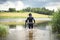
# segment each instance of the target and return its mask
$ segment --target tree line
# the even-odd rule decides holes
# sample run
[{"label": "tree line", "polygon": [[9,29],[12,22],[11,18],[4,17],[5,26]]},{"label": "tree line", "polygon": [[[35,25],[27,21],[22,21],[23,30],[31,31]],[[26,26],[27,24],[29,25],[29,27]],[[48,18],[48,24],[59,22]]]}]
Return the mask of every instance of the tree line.
[{"label": "tree line", "polygon": [[54,10],[50,10],[43,7],[44,8],[32,8],[28,7],[28,8],[22,10],[22,11],[27,12],[32,12],[42,14],[48,15],[52,15],[53,12],[54,14]]},{"label": "tree line", "polygon": [[27,7],[27,8],[20,10],[17,11],[15,8],[9,8],[9,11],[4,11],[7,12],[32,12],[42,14],[48,15],[52,15],[53,12],[54,14],[54,10],[50,10],[45,8],[46,7],[40,8],[33,8]]}]

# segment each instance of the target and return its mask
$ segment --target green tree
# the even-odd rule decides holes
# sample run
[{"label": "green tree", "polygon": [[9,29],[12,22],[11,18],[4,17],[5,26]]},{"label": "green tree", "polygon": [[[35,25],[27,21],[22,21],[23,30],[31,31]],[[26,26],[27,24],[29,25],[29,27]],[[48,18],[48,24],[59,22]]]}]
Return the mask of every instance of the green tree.
[{"label": "green tree", "polygon": [[9,8],[9,12],[16,12],[16,9],[14,8]]},{"label": "green tree", "polygon": [[39,13],[40,14],[51,15],[54,11],[49,10],[44,7],[42,8],[32,8],[28,7],[28,8],[22,10],[22,11],[29,12]]}]

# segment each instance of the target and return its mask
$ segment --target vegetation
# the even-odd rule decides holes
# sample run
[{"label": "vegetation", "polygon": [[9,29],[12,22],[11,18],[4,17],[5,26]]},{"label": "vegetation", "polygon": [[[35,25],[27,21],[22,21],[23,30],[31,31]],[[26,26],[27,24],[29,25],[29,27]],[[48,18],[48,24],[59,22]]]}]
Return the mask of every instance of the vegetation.
[{"label": "vegetation", "polygon": [[53,18],[52,23],[52,29],[53,33],[57,33],[57,35],[56,35],[58,39],[59,40],[60,40],[60,11],[59,9],[57,13],[56,11],[53,15],[53,16],[52,20]]},{"label": "vegetation", "polygon": [[[27,15],[31,12],[22,12],[24,13],[18,12],[1,12],[0,15],[0,19],[7,18],[25,18],[29,16]],[[33,17],[38,18],[48,18],[50,16],[48,15],[39,14],[35,13],[32,13]]]},{"label": "vegetation", "polygon": [[15,8],[9,8],[9,11],[0,11],[1,12],[32,12],[40,14],[51,15],[52,15],[53,12],[54,14],[54,10],[50,10],[45,8],[46,7],[40,8],[33,8],[27,7],[27,8],[20,10],[17,11]]},{"label": "vegetation", "polygon": [[52,10],[52,11],[47,9],[43,7],[44,8],[32,8],[28,7],[28,8],[21,10],[24,12],[32,12],[42,14],[48,15],[52,15],[53,12],[54,14],[54,10]]},{"label": "vegetation", "polygon": [[60,40],[60,34],[57,34],[57,36],[58,40]]},{"label": "vegetation", "polygon": [[8,33],[8,28],[4,25],[5,26],[1,25],[0,26],[0,37],[6,37]]},{"label": "vegetation", "polygon": [[53,28],[52,26],[53,29],[53,33],[54,31],[56,34],[56,32],[60,34],[60,9],[59,11],[54,13],[53,16],[52,20],[53,18],[52,23]]},{"label": "vegetation", "polygon": [[9,12],[16,12],[16,9],[14,8],[9,8]]},{"label": "vegetation", "polygon": [[[25,21],[18,22],[12,21],[14,22],[9,21],[11,22],[0,22],[0,24],[9,25],[25,25]],[[45,21],[47,20],[41,21],[43,20],[36,20],[36,23],[34,24],[40,24],[48,21]]]}]

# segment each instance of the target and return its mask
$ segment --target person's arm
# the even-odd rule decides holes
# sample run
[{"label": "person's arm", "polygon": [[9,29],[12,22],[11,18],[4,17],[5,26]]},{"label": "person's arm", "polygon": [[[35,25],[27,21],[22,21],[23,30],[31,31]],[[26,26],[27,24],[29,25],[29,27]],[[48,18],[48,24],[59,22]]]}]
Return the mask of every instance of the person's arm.
[{"label": "person's arm", "polygon": [[33,18],[34,23],[35,23],[35,19]]},{"label": "person's arm", "polygon": [[25,21],[25,27],[26,29],[26,24],[28,20],[28,17]]},{"label": "person's arm", "polygon": [[28,20],[28,17],[25,21],[26,24]]},{"label": "person's arm", "polygon": [[34,18],[34,22],[35,24],[35,20]]}]

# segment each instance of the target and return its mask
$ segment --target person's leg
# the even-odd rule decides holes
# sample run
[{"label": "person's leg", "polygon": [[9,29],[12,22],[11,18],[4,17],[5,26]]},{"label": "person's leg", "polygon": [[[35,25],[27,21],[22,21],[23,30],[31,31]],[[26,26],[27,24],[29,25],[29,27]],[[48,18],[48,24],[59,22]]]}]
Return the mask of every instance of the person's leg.
[{"label": "person's leg", "polygon": [[28,24],[29,29],[33,29],[33,24]]},{"label": "person's leg", "polygon": [[31,25],[29,24],[28,24],[28,25],[29,30]]},{"label": "person's leg", "polygon": [[33,24],[31,24],[31,29],[33,29]]}]

